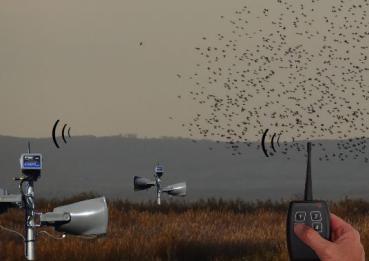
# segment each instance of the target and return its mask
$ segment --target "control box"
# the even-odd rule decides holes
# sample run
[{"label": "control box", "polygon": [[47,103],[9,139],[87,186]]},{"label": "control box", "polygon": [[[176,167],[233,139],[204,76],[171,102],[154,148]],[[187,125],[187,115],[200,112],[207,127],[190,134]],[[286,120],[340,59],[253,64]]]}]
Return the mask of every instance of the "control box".
[{"label": "control box", "polygon": [[41,173],[42,167],[42,155],[39,153],[24,153],[26,154],[22,154],[20,160],[20,167],[23,174],[28,175],[38,175]]},{"label": "control box", "polygon": [[315,252],[297,237],[294,232],[294,226],[298,224],[304,224],[311,227],[321,235],[324,239],[330,240],[330,215],[327,203],[324,201],[294,201],[290,203],[287,222],[287,242],[290,256],[291,260],[314,260],[318,261],[319,259]]},{"label": "control box", "polygon": [[290,204],[287,217],[287,243],[290,259],[293,261],[319,261],[320,259],[313,250],[295,235],[294,230],[295,225],[299,224],[303,224],[312,228],[324,238],[330,240],[331,236],[330,225],[330,214],[328,206],[325,201],[317,200],[313,200],[311,169],[311,142],[307,142],[307,153],[308,155],[305,186],[304,200],[298,201],[292,201]]},{"label": "control box", "polygon": [[156,174],[159,178],[164,174],[164,167],[160,165],[156,165],[158,166],[155,166],[155,170],[154,170]]}]

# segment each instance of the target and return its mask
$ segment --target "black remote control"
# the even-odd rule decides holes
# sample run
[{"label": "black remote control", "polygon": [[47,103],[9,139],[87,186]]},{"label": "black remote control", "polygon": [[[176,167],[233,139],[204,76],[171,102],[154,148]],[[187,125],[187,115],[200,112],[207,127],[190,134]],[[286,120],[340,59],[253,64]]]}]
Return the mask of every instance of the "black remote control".
[{"label": "black remote control", "polygon": [[304,224],[311,227],[318,232],[323,237],[328,240],[330,240],[330,214],[327,203],[324,201],[319,201],[313,200],[311,172],[311,144],[310,141],[307,145],[308,158],[307,163],[307,168],[305,188],[305,195],[303,201],[292,201],[289,206],[287,221],[287,242],[290,259],[294,261],[318,261],[320,260],[313,250],[309,247],[296,236],[294,232],[294,226],[297,224]]}]

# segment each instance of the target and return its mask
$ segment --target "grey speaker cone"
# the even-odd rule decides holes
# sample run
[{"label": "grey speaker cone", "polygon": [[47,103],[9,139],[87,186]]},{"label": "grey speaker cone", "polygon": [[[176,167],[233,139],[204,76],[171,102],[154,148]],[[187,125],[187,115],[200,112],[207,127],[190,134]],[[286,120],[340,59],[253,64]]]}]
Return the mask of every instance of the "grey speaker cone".
[{"label": "grey speaker cone", "polygon": [[58,213],[69,213],[71,217],[70,221],[67,223],[58,224],[54,227],[57,231],[66,233],[74,235],[102,235],[107,233],[108,223],[108,210],[106,201],[105,197],[98,198],[82,201],[67,205],[58,207],[53,210],[53,212]]}]

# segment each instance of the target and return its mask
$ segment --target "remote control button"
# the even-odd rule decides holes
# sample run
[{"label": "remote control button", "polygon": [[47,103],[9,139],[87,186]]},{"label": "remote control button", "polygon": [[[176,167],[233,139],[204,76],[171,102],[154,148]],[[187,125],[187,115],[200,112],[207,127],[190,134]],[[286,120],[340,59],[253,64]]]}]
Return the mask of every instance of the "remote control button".
[{"label": "remote control button", "polygon": [[320,222],[315,222],[311,224],[313,225],[312,226],[315,231],[319,232],[323,232],[323,230],[322,223]]},{"label": "remote control button", "polygon": [[301,211],[297,211],[295,214],[295,221],[298,222],[303,222],[305,221],[306,213],[307,212]]},{"label": "remote control button", "polygon": [[310,214],[312,222],[313,221],[320,221],[322,220],[321,213],[320,211],[312,211]]}]

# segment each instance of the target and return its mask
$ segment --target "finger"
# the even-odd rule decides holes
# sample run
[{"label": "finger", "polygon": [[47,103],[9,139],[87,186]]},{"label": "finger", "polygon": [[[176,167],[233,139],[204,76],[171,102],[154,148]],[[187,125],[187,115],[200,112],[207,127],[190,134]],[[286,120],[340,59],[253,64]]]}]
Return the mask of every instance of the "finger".
[{"label": "finger", "polygon": [[331,214],[331,227],[332,233],[335,233],[338,237],[344,234],[353,230],[352,226],[339,217],[334,214]]},{"label": "finger", "polygon": [[321,258],[323,257],[326,252],[327,248],[333,246],[332,242],[329,241],[323,238],[320,234],[310,227],[303,224],[298,224],[294,226],[294,231],[298,238],[315,251],[316,254]]}]

